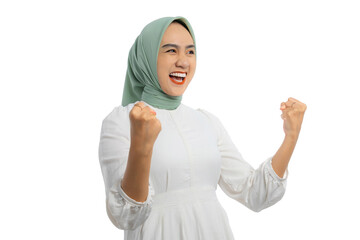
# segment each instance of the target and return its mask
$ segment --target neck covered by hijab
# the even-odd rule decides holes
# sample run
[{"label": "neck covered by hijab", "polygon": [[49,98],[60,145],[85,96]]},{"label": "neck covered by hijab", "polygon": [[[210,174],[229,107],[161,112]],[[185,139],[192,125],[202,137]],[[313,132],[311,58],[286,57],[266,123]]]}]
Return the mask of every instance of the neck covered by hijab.
[{"label": "neck covered by hijab", "polygon": [[167,94],[162,90],[158,80],[157,69],[157,63],[158,53],[163,35],[166,30],[171,23],[176,20],[186,26],[192,37],[195,45],[195,37],[190,23],[184,17],[164,17],[154,21],[145,26],[145,27],[135,41],[129,52],[128,63],[122,99],[122,107],[137,101],[143,101],[157,108],[171,110],[176,109],[180,104],[183,96],[171,96]]}]

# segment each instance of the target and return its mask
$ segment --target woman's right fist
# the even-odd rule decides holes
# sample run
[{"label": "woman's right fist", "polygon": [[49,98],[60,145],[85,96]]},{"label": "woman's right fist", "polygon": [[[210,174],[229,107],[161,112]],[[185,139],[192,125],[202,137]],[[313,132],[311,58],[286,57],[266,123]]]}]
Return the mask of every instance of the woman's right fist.
[{"label": "woman's right fist", "polygon": [[137,102],[133,107],[129,114],[131,125],[131,141],[144,147],[152,147],[156,140],[161,129],[161,125],[160,121],[156,117],[156,112],[142,102]]}]

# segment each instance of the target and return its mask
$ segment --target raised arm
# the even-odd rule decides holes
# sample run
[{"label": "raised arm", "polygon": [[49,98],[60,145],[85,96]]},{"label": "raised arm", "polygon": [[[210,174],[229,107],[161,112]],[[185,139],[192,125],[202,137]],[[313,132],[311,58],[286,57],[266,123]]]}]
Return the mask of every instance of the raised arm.
[{"label": "raised arm", "polygon": [[200,110],[208,116],[215,129],[218,141],[217,145],[221,156],[221,173],[218,183],[221,188],[228,196],[241,203],[253,211],[258,212],[278,202],[284,195],[286,187],[286,181],[287,173],[285,178],[281,178],[276,174],[271,165],[272,157],[267,158],[259,167],[255,169],[244,159],[231,139],[228,133],[218,118],[214,115],[204,110]]},{"label": "raised arm", "polygon": [[[160,131],[159,128],[152,126],[152,130],[148,131],[148,126],[151,121],[149,118],[143,119],[145,112],[139,114],[140,111],[144,111],[151,112],[149,108],[144,108],[140,103],[140,107],[134,107],[130,114],[126,107],[119,107],[114,109],[103,121],[99,148],[99,158],[105,184],[106,196],[106,207],[109,218],[115,226],[121,229],[134,229],[142,224],[147,218],[151,212],[153,191],[149,178],[150,164],[153,144],[145,144],[144,140],[147,135],[135,130],[142,126],[148,125],[142,128],[147,134],[152,131]],[[129,117],[132,119],[130,124]]]},{"label": "raised arm", "polygon": [[274,170],[278,176],[283,177],[286,170],[297,141],[299,136],[304,114],[306,110],[307,106],[303,103],[293,98],[289,98],[287,102],[282,102],[280,109],[283,112],[281,116],[284,121],[283,129],[284,127],[285,136],[284,140],[282,144],[274,156],[272,160],[272,166]]},{"label": "raised arm", "polygon": [[121,186],[128,196],[139,202],[144,202],[146,199],[148,194],[149,176],[153,147],[156,139],[161,129],[160,121],[156,117],[156,113],[148,106],[145,107],[144,103],[138,102],[133,108],[129,115],[131,123],[131,142],[127,166]]}]

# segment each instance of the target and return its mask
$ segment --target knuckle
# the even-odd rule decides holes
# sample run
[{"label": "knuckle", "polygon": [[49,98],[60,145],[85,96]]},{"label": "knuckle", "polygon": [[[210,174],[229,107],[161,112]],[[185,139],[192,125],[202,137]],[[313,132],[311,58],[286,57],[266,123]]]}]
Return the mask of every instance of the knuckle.
[{"label": "knuckle", "polygon": [[139,105],[142,107],[144,106],[144,102],[140,101],[136,104]]},{"label": "knuckle", "polygon": [[152,121],[152,117],[148,114],[145,114],[144,117],[143,116],[145,122],[151,122]]},{"label": "knuckle", "polygon": [[147,119],[145,115],[142,114],[137,116],[137,120],[143,123],[147,121]]},{"label": "knuckle", "polygon": [[129,114],[129,117],[132,118],[133,118],[134,114],[133,110],[131,110]]},{"label": "knuckle", "polygon": [[132,110],[129,114],[129,117],[131,120],[135,120],[137,118],[137,114],[133,111]]}]

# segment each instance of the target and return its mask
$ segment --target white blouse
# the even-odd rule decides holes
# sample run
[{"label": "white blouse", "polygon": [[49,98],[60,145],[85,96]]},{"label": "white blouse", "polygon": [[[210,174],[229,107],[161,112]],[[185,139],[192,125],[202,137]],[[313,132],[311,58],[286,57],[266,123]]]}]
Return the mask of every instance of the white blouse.
[{"label": "white blouse", "polygon": [[271,164],[271,157],[255,169],[245,161],[233,143],[224,127],[217,117],[202,109],[195,110],[181,103],[176,110],[158,109],[146,103],[144,104],[155,110],[162,128],[154,145],[151,163],[149,183],[149,193],[145,202],[138,202],[126,195],[121,186],[121,181],[126,168],[130,144],[130,123],[129,114],[135,102],[124,107],[118,106],[103,120],[102,125],[99,149],[99,158],[105,185],[107,214],[112,222],[117,228],[124,230],[125,240],[151,240],[186,239],[227,240],[234,239],[228,220],[227,214],[216,197],[217,183],[225,194],[241,203],[252,210],[257,212],[274,204],[280,200],[285,192],[287,171],[284,178],[280,178],[274,171]]}]

